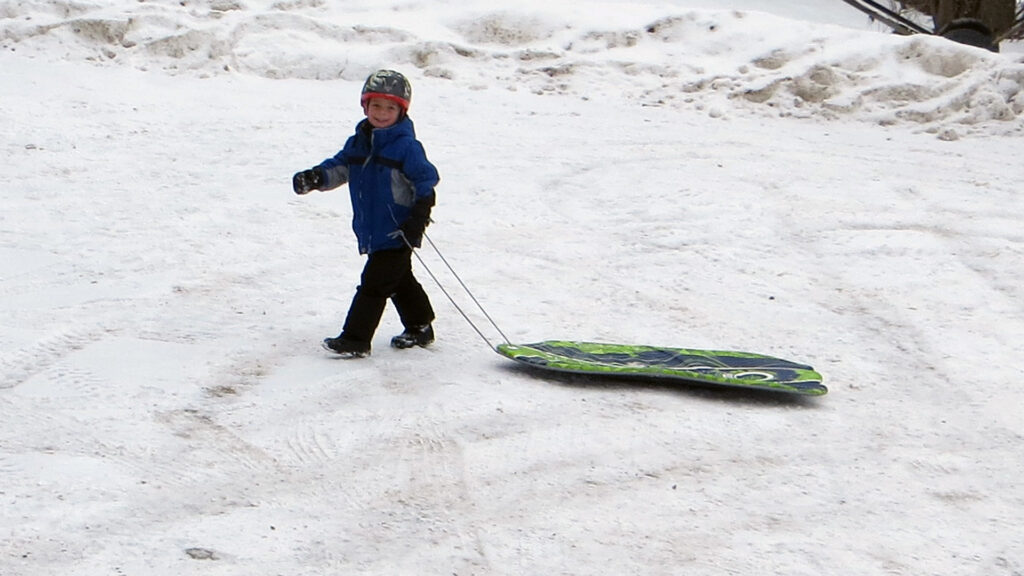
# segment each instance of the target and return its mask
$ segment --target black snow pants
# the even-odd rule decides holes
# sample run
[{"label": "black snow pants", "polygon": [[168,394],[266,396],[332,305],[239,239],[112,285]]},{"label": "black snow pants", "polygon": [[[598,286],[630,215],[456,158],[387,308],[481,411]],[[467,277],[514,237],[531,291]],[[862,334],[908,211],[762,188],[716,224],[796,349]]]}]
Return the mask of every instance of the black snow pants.
[{"label": "black snow pants", "polygon": [[412,270],[412,249],[407,247],[397,249],[377,251],[369,254],[361,276],[361,282],[351,303],[343,329],[343,335],[349,339],[369,344],[378,326],[388,299],[392,301],[405,328],[428,325],[434,321],[434,312],[428,297],[421,285],[414,276]]}]

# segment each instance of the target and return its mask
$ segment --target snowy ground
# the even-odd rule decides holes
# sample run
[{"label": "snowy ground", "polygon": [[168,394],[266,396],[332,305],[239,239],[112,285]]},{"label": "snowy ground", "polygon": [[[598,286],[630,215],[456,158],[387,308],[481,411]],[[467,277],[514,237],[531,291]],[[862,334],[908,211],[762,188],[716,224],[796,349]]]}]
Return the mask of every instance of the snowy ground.
[{"label": "snowy ground", "polygon": [[[1020,196],[1024,66],[1013,45],[998,56],[938,40],[882,35],[840,2],[777,2],[768,16],[753,2],[496,3],[256,1],[114,3],[0,1],[0,279],[0,573],[4,576],[99,575],[552,574],[861,574],[1018,576],[1024,572],[1021,352],[1024,340],[1024,204]],[[756,351],[810,363],[823,373],[831,394],[814,399],[551,376],[521,369],[491,351],[418,265],[438,312],[438,342],[428,350],[393,351],[386,344],[400,323],[387,312],[370,359],[348,362],[328,358],[317,342],[338,330],[360,272],[345,190],[299,198],[290,193],[290,174],[335,153],[359,118],[360,79],[378,65],[400,69],[413,78],[416,130],[443,175],[431,238],[514,343],[559,338]],[[421,256],[454,295],[459,286],[429,248]]]}]

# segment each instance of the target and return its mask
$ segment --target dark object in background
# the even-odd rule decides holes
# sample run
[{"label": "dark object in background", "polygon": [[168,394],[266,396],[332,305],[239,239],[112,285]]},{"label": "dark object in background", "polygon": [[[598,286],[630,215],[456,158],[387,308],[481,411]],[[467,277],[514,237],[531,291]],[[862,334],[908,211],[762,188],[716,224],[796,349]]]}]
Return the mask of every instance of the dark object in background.
[{"label": "dark object in background", "polygon": [[952,21],[938,31],[937,35],[955,42],[986,49],[993,52],[999,52],[999,45],[995,38],[993,33],[982,21],[972,18],[961,18]]}]

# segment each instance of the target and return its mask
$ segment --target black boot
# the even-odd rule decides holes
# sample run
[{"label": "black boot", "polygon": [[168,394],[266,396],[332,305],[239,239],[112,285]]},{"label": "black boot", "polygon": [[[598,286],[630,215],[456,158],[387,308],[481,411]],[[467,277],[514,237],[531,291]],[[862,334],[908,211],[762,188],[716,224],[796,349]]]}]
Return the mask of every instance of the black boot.
[{"label": "black boot", "polygon": [[434,341],[434,332],[431,325],[427,324],[422,326],[406,327],[402,334],[396,336],[391,339],[391,346],[400,349],[406,349],[416,346],[425,347]]},{"label": "black boot", "polygon": [[328,350],[335,353],[344,358],[362,358],[368,356],[371,348],[369,343],[349,338],[343,333],[337,337],[331,338],[327,338],[323,340],[323,347]]}]

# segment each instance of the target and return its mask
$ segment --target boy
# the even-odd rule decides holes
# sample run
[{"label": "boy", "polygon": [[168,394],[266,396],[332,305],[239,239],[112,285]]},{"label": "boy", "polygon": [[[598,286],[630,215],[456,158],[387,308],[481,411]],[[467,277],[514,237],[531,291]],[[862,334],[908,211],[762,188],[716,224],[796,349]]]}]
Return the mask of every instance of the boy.
[{"label": "boy", "polygon": [[391,339],[394,348],[425,347],[435,339],[432,324],[434,313],[427,295],[413,274],[411,265],[412,249],[419,247],[435,201],[434,187],[440,182],[437,170],[427,159],[423,146],[416,138],[412,121],[407,114],[411,98],[411,86],[404,76],[392,70],[380,70],[369,76],[361,91],[361,103],[366,118],[360,121],[340,152],[313,168],[296,173],[293,178],[293,188],[296,194],[305,194],[312,190],[331,190],[348,182],[353,210],[352,226],[357,238],[360,253],[369,255],[340,335],[323,341],[325,348],[347,358],[361,358],[370,354],[371,342],[389,298],[394,303],[404,327],[403,333]]}]

